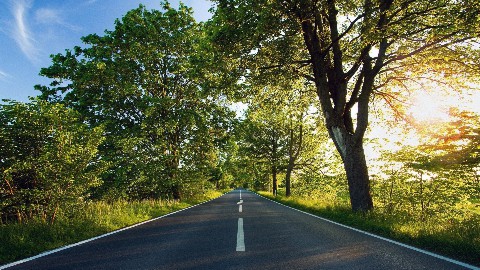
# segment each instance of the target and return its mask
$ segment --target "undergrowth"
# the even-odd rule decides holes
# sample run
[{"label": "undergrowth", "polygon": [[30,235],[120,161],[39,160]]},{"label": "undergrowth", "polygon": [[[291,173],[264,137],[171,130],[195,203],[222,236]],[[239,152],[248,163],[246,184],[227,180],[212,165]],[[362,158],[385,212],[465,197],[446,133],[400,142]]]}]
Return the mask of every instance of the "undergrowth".
[{"label": "undergrowth", "polygon": [[354,213],[347,204],[335,204],[321,199],[294,197],[287,197],[280,195],[274,196],[267,192],[258,192],[263,196],[300,210],[314,214],[328,219],[334,221],[391,239],[424,249],[449,257],[475,265],[480,266],[480,216],[475,214],[461,217],[442,218],[432,217],[428,219],[421,220],[409,216],[396,213],[392,214],[384,213],[378,209],[367,213]]},{"label": "undergrowth", "polygon": [[0,265],[17,260],[38,254],[42,252],[77,242],[122,228],[176,211],[198,203],[207,200],[220,196],[222,192],[216,191],[209,191],[203,196],[189,199],[180,202],[161,200],[127,201],[122,200],[111,203],[100,201],[87,203],[83,208],[76,211],[76,215],[68,217],[64,216],[59,217],[55,223],[51,225],[40,219],[35,219],[25,223],[12,223],[0,225]]}]

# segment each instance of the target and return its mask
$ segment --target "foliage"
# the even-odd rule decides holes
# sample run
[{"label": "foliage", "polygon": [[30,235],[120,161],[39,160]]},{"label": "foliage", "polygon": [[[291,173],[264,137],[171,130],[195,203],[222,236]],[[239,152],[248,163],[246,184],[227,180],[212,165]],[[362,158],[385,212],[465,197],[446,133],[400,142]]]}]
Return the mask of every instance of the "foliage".
[{"label": "foliage", "polygon": [[459,206],[467,204],[474,199],[480,197],[478,181],[478,160],[476,156],[478,151],[478,118],[474,114],[452,110],[451,113],[453,118],[448,122],[438,122],[434,124],[415,126],[421,139],[421,144],[416,146],[403,146],[399,151],[386,151],[382,157],[384,164],[381,168],[382,172],[375,183],[376,196],[379,207],[390,213],[397,212],[403,212],[411,216],[416,216],[422,219],[426,216],[444,217],[462,215],[466,210],[460,211]]},{"label": "foliage", "polygon": [[292,194],[293,196],[298,197],[308,198],[315,202],[320,200],[331,203],[334,205],[346,205],[347,203],[346,199],[348,198],[348,190],[344,179],[336,176],[316,175],[312,174],[307,174],[301,175],[295,184]]},{"label": "foliage", "polygon": [[320,197],[316,199],[310,197],[294,196],[288,198],[281,196],[274,197],[267,193],[262,191],[261,195],[280,202],[284,204],[343,224],[392,239],[463,261],[478,265],[480,262],[478,255],[480,251],[480,219],[478,215],[467,214],[459,218],[442,218],[434,217],[422,220],[417,218],[399,213],[385,213],[376,209],[368,213],[356,213],[349,210],[348,204],[335,204]]},{"label": "foliage", "polygon": [[103,170],[103,163],[97,156],[97,147],[102,141],[103,131],[101,127],[91,128],[80,122],[78,113],[59,104],[51,104],[44,101],[35,100],[30,103],[9,102],[0,106],[0,114],[1,129],[0,138],[0,167],[2,175],[2,181],[0,185],[1,209],[2,222],[15,218],[20,222],[25,219],[36,217],[40,217],[53,223],[59,211],[72,211],[74,205],[82,202],[90,188],[100,185],[101,181],[98,176]]},{"label": "foliage", "polygon": [[434,153],[434,159],[430,162],[433,167],[435,164],[451,167],[460,166],[466,169],[474,170],[478,168],[480,164],[480,116],[472,112],[460,111],[457,109],[451,109],[450,114],[451,120],[447,123],[442,123],[435,125],[431,125],[427,127],[420,127],[420,132],[430,138],[431,142],[425,144],[422,147]]},{"label": "foliage", "polygon": [[[426,64],[434,60],[439,73],[451,66],[463,72],[443,76],[455,84],[451,77],[469,79],[479,74],[475,64],[478,59],[478,51],[470,47],[472,58],[454,58],[464,54],[464,42],[478,42],[479,6],[469,1],[459,3],[455,1],[325,1],[250,1],[218,0],[211,31],[214,39],[224,51],[236,51],[229,57],[243,60],[247,66],[245,76],[258,73],[250,70],[276,70],[277,72],[260,73],[275,81],[275,75],[288,73],[288,77],[296,76],[306,78],[314,83],[328,132],[344,162],[353,210],[365,211],[374,208],[370,194],[368,170],[363,149],[363,139],[369,123],[369,106],[375,94],[391,99],[396,96],[389,91],[397,91],[394,85],[411,72],[431,69]],[[263,65],[249,64],[256,61]]]},{"label": "foliage", "polygon": [[177,11],[166,2],[162,2],[163,11],[148,10],[143,6],[128,12],[121,20],[116,20],[114,31],[106,31],[104,36],[93,34],[81,39],[87,45],[52,56],[52,65],[41,70],[42,75],[52,79],[50,86],[37,86],[44,99],[65,104],[78,110],[87,122],[94,126],[101,125],[105,126],[106,141],[100,147],[100,155],[112,165],[103,176],[104,183],[95,196],[112,198],[125,197],[138,199],[168,197],[180,198],[183,189],[189,188],[183,184],[181,177],[194,170],[201,179],[208,178],[217,161],[217,150],[226,136],[232,114],[225,105],[225,101],[208,69],[212,55],[204,38],[203,25],[194,21],[191,10],[182,4]]},{"label": "foliage", "polygon": [[[257,164],[254,169],[263,171],[257,180],[266,184],[270,181],[264,177],[270,174],[272,181],[272,190],[275,194],[277,186],[277,175],[285,173],[285,184],[288,194],[290,194],[291,183],[296,173],[307,167],[312,167],[322,140],[320,135],[323,131],[316,125],[316,118],[319,117],[318,111],[312,101],[313,89],[303,80],[292,81],[287,78],[280,78],[275,81],[267,82],[263,85],[252,85],[250,90],[256,93],[248,98],[249,107],[245,113],[245,118],[240,124],[238,137],[240,154],[245,159]],[[259,80],[256,76],[254,80]]]},{"label": "foliage", "polygon": [[264,110],[262,111],[256,111],[247,112],[246,118],[243,122],[241,127],[243,135],[241,148],[244,152],[243,154],[248,156],[257,163],[264,163],[264,168],[271,173],[272,181],[272,189],[273,193],[276,193],[277,185],[277,175],[281,170],[281,165],[285,163],[286,151],[286,137],[285,128],[282,128],[282,120],[277,112],[273,111]]},{"label": "foliage", "polygon": [[215,198],[222,194],[218,191],[210,191],[203,194],[201,193],[193,197],[187,198],[182,202],[162,200],[125,201],[121,200],[109,203],[102,201],[88,203],[82,207],[73,216],[67,217],[59,217],[59,220],[54,224],[48,224],[42,220],[36,219],[30,221],[24,224],[17,224],[13,223],[0,225],[0,264],[3,264],[37,254],[44,251],[75,243],[86,239],[106,233],[188,207],[203,201]]},{"label": "foliage", "polygon": [[[200,196],[209,190],[241,186],[283,193],[281,179],[285,177],[285,196],[293,194],[294,198],[279,200],[360,228],[448,254],[469,260],[479,253],[478,209],[472,212],[480,197],[479,156],[479,116],[473,113],[451,109],[452,122],[426,125],[409,118],[405,103],[413,91],[428,91],[428,87],[438,87],[454,96],[478,82],[480,52],[478,48],[479,4],[474,1],[315,1],[215,0],[214,18],[205,24],[194,22],[192,10],[181,4],[177,11],[166,2],[161,3],[163,11],[148,10],[142,5],[115,22],[114,30],[81,38],[85,45],[52,56],[52,65],[41,70],[41,75],[51,79],[49,86],[35,86],[42,93],[39,99],[29,103],[7,102],[0,109],[0,165],[2,176],[0,187],[1,218],[0,241],[33,254],[39,241],[53,239],[40,249],[51,248],[156,216],[173,207],[184,207],[177,199]],[[363,145],[374,141],[367,137],[373,101],[379,99],[393,110],[396,116],[412,122],[424,141],[419,145],[404,145],[382,154],[375,176],[369,174]],[[227,106],[234,101],[246,102],[249,107],[242,119],[234,120],[234,114]],[[378,118],[376,125],[398,127],[399,122]],[[13,251],[6,260],[17,258],[17,251]],[[9,223],[14,219],[25,223],[21,225]],[[376,113],[381,115],[386,110],[383,105]],[[92,202],[86,198],[102,200]]]}]

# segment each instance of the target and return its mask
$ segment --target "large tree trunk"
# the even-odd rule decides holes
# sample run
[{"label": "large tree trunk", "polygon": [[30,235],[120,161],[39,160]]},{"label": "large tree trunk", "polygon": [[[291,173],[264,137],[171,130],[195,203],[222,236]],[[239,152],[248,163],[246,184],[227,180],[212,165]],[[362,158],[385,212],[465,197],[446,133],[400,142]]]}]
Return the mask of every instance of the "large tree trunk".
[{"label": "large tree trunk", "polygon": [[[370,96],[372,92],[375,76],[379,70],[377,66],[373,69],[371,64],[372,60],[368,55],[371,46],[366,47],[362,52],[358,63],[351,71],[353,75],[356,71],[362,65],[354,87],[351,91],[350,99],[347,99],[349,78],[343,70],[343,63],[341,47],[338,41],[339,37],[336,21],[336,12],[334,2],[329,2],[328,22],[319,19],[324,15],[301,20],[301,24],[305,43],[311,57],[313,76],[322,111],[329,134],[342,158],[348,182],[352,211],[368,211],[374,209],[370,191],[368,171],[363,146],[363,138],[368,125],[368,105]],[[358,107],[356,127],[354,129],[351,110],[356,103]],[[324,48],[331,46],[331,53],[325,53]],[[324,23],[330,26],[329,30],[325,32]],[[385,51],[383,46],[379,55],[384,55]],[[375,60],[380,63],[382,58]],[[330,35],[330,40],[325,38]],[[311,15],[305,14],[308,18]]]},{"label": "large tree trunk", "polygon": [[363,146],[361,143],[357,144],[347,142],[345,146],[346,154],[343,159],[348,183],[351,206],[353,211],[367,211],[373,209],[373,203],[370,191],[370,185],[368,171]]},{"label": "large tree trunk", "polygon": [[364,212],[373,209],[373,202],[371,197],[368,170],[364,152],[362,140],[340,128],[336,127],[329,128],[329,133],[334,142],[343,162],[347,178],[351,205],[353,211],[362,211]]}]

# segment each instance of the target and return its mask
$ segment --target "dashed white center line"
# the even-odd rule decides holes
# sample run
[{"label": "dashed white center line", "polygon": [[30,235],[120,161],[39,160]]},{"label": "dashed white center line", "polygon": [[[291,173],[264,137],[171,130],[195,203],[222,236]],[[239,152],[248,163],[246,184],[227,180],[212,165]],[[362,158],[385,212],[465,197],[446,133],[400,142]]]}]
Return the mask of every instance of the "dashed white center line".
[{"label": "dashed white center line", "polygon": [[245,250],[244,236],[243,223],[243,218],[239,218],[238,221],[237,239],[236,251],[239,251],[244,252]]},{"label": "dashed white center line", "polygon": [[[244,252],[245,250],[244,234],[243,225],[243,218],[239,218],[238,220],[237,239],[236,251]],[[242,204],[243,202],[242,197],[242,193],[240,189],[239,202],[236,204],[239,205],[239,212],[240,214],[243,210]]]}]

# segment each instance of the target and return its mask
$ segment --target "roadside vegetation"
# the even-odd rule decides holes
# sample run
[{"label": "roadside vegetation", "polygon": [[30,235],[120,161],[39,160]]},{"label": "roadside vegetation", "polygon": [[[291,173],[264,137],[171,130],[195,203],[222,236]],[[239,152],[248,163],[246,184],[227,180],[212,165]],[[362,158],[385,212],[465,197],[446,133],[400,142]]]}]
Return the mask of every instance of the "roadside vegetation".
[{"label": "roadside vegetation", "polygon": [[203,201],[215,198],[223,194],[219,191],[210,191],[205,194],[183,200],[180,202],[173,200],[152,199],[139,201],[131,201],[121,200],[113,202],[98,201],[96,202],[91,201],[77,208],[74,212],[67,215],[62,215],[52,224],[38,218],[32,219],[24,223],[12,223],[0,225],[0,265],[13,261],[36,255],[42,252],[78,242],[148,220],[197,204]]},{"label": "roadside vegetation", "polygon": [[25,103],[4,99],[0,105],[0,258],[6,262],[145,220],[190,205],[192,199],[210,198],[220,190],[241,186],[281,195],[281,200],[346,224],[478,264],[479,253],[480,147],[480,87],[479,50],[480,6],[474,1],[297,1],[284,1],[280,4],[255,0],[213,0],[212,18],[206,22],[195,22],[191,9],[182,4],[176,9],[167,2],[162,2],[159,10],[147,10],[142,4],[114,22],[114,29],[82,37],[81,44],[51,56],[52,64],[39,71],[49,81],[48,85],[35,85],[40,94]]},{"label": "roadside vegetation", "polygon": [[343,203],[337,203],[317,198],[297,196],[285,197],[283,190],[277,196],[273,196],[270,192],[258,192],[263,196],[300,210],[346,225],[381,236],[417,247],[455,259],[475,265],[480,265],[480,260],[478,254],[480,254],[480,215],[472,213],[457,217],[441,218],[437,216],[424,219],[404,214],[390,213],[377,209],[367,213],[356,213],[351,211],[347,201]]}]

